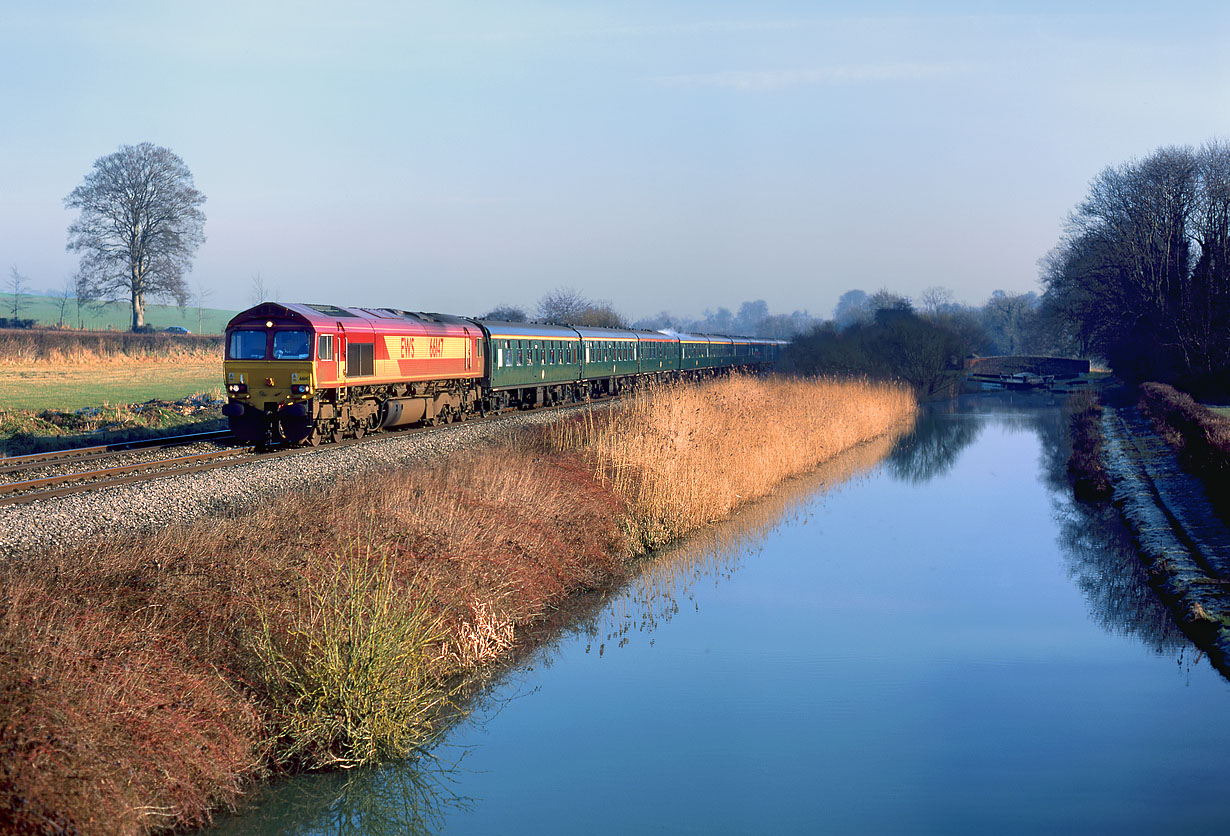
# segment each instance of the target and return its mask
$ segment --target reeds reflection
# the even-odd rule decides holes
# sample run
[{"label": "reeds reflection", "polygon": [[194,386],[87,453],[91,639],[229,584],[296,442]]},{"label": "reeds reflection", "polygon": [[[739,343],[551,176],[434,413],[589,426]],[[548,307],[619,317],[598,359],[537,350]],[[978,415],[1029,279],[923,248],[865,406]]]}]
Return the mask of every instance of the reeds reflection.
[{"label": "reeds reflection", "polygon": [[662,550],[643,562],[634,578],[605,608],[578,628],[591,639],[587,651],[603,653],[611,646],[624,646],[632,633],[650,634],[661,624],[669,621],[685,602],[695,603],[692,591],[699,583],[719,584],[731,578],[746,557],[759,551],[766,537],[784,523],[799,522],[802,510],[817,494],[828,492],[852,480],[866,476],[892,452],[894,441],[886,436],[858,446],[838,455],[806,476],[788,482],[771,496],[742,509],[730,518],[687,539],[684,543]]},{"label": "reeds reflection", "polygon": [[216,836],[246,836],[250,834],[274,834],[294,836],[424,836],[441,832],[445,819],[454,812],[463,812],[471,807],[470,801],[454,792],[450,786],[451,776],[459,767],[432,755],[373,769],[360,769],[295,777],[258,792],[240,816],[224,818],[210,833]]}]

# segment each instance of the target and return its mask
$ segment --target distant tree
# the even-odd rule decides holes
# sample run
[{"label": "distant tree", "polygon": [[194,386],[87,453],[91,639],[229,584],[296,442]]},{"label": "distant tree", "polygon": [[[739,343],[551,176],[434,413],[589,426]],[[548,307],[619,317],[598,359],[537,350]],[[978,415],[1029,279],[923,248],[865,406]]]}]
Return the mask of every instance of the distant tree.
[{"label": "distant tree", "polygon": [[716,311],[706,310],[703,315],[703,320],[699,330],[710,333],[731,334],[735,332],[737,328],[734,314],[725,307],[719,307]]},{"label": "distant tree", "polygon": [[736,316],[735,327],[741,334],[754,334],[758,332],[761,324],[769,315],[769,309],[767,303],[763,300],[755,300],[742,303]]},{"label": "distant tree", "polygon": [[572,324],[591,327],[626,328],[630,326],[625,318],[615,310],[609,302],[593,302],[577,316]]},{"label": "distant tree", "polygon": [[655,315],[640,319],[633,323],[632,327],[642,330],[672,330],[681,331],[686,329],[683,319],[664,310]]},{"label": "distant tree", "polygon": [[479,318],[484,319],[511,322],[526,322],[529,318],[527,312],[520,307],[508,305],[500,305],[485,314]]},{"label": "distant tree", "polygon": [[193,298],[198,314],[198,323],[197,334],[203,333],[203,313],[206,301],[212,296],[213,290],[206,288],[202,282],[198,281],[194,283],[195,289],[193,294]]},{"label": "distant tree", "polygon": [[251,284],[248,284],[247,299],[254,305],[259,305],[263,302],[274,301],[269,295],[269,291],[264,284],[264,279],[260,273],[255,273],[252,276]]},{"label": "distant tree", "polygon": [[878,315],[882,312],[899,312],[914,313],[914,307],[909,297],[889,291],[885,287],[868,297],[867,304],[873,315]]},{"label": "distant tree", "polygon": [[834,309],[833,316],[833,321],[837,328],[841,329],[859,322],[869,322],[874,312],[869,308],[869,296],[864,290],[854,289],[846,292],[840,297]]},{"label": "distant tree", "polygon": [[627,327],[627,323],[621,315],[616,312],[610,302],[590,300],[579,291],[569,287],[562,287],[548,293],[539,300],[538,312],[540,320],[549,323],[579,325],[594,327]]},{"label": "distant tree", "polygon": [[561,324],[573,323],[589,306],[590,302],[580,291],[570,287],[560,287],[546,294],[540,298],[538,305],[538,317],[545,322]]},{"label": "distant tree", "polygon": [[12,296],[9,307],[13,320],[18,319],[21,311],[27,305],[25,300],[29,281],[27,277],[18,272],[17,268],[13,266],[7,285]]},{"label": "distant tree", "polygon": [[934,318],[943,312],[956,308],[955,297],[950,289],[939,286],[930,286],[923,291],[920,297],[920,302],[923,313]]},{"label": "distant tree", "polygon": [[64,321],[69,299],[72,298],[75,285],[75,279],[71,276],[65,278],[61,289],[57,295],[59,302],[59,319],[57,328],[64,328]]},{"label": "distant tree", "polygon": [[1036,293],[1010,294],[1002,290],[995,290],[982,310],[984,328],[992,343],[996,353],[1009,355],[1031,353],[1035,347],[1040,301]]},{"label": "distant tree", "polygon": [[122,145],[117,152],[98,159],[84,181],[65,198],[65,207],[81,211],[69,228],[67,250],[82,253],[77,280],[78,294],[91,298],[129,298],[131,305],[133,331],[144,327],[146,298],[173,298],[182,306],[188,295],[184,275],[191,270],[192,260],[204,237],[205,216],[200,208],[207,198],[194,187],[192,175],[182,159],[168,149],[147,142],[134,146]]},{"label": "distant tree", "polygon": [[892,305],[878,309],[872,322],[856,322],[840,330],[835,323],[825,323],[794,339],[788,349],[784,362],[788,367],[804,373],[866,377],[904,381],[912,385],[922,398],[951,393],[957,368],[965,352],[958,335],[900,306]]}]

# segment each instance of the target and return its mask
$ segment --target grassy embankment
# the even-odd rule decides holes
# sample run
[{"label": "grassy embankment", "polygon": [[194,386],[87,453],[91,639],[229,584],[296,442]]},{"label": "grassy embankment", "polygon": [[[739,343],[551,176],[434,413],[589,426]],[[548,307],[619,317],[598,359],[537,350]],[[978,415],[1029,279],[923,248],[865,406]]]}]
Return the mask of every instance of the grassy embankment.
[{"label": "grassy embankment", "polygon": [[1140,409],[1152,419],[1154,426],[1176,453],[1182,466],[1205,483],[1208,495],[1216,511],[1223,519],[1230,520],[1230,495],[1224,488],[1230,481],[1230,417],[1198,403],[1190,396],[1167,385],[1158,383],[1145,383],[1140,388]]},{"label": "grassy embankment", "polygon": [[1097,395],[1091,391],[1085,390],[1070,395],[1064,407],[1071,447],[1067,470],[1077,497],[1087,501],[1097,501],[1109,499],[1112,492],[1111,482],[1104,463],[1104,438],[1101,426],[1103,407]]},{"label": "grassy embankment", "polygon": [[241,517],[208,521],[130,540],[100,542],[8,565],[0,578],[0,829],[131,833],[204,823],[213,809],[234,803],[246,783],[273,770],[336,767],[407,755],[431,740],[463,681],[503,658],[575,593],[610,587],[624,579],[637,555],[724,516],[738,504],[769,493],[781,481],[871,439],[907,431],[916,410],[912,397],[902,389],[872,384],[737,378],[713,384],[647,392],[608,412],[588,413],[491,447],[473,449],[427,466],[282,498]]},{"label": "grassy embankment", "polygon": [[[223,426],[219,407],[206,408],[170,404],[200,392],[221,398],[221,338],[96,332],[0,330],[0,450],[14,454],[79,443],[84,435],[102,433],[95,441],[119,441],[167,432],[215,429]],[[130,405],[161,401],[139,410]]]}]

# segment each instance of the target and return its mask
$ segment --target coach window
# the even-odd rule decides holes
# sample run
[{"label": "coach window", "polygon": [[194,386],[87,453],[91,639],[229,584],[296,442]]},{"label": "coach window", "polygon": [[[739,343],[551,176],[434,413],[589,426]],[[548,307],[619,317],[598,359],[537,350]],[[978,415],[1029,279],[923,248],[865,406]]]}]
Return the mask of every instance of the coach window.
[{"label": "coach window", "polygon": [[318,335],[317,356],[318,360],[324,361],[333,359],[333,335]]}]

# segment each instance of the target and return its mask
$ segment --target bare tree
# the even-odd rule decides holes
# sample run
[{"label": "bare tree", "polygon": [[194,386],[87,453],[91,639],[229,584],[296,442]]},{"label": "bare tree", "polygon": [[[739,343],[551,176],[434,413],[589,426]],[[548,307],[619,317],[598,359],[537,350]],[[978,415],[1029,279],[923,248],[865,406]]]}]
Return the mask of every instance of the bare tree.
[{"label": "bare tree", "polygon": [[560,287],[546,294],[539,300],[538,307],[539,318],[547,322],[562,324],[568,324],[575,323],[579,318],[591,305],[590,301],[580,291],[570,287]]},{"label": "bare tree", "polygon": [[202,282],[198,281],[195,284],[195,290],[193,297],[197,309],[198,317],[198,325],[197,334],[203,333],[203,311],[206,302],[213,292],[211,289],[207,289]]},{"label": "bare tree", "polygon": [[924,289],[920,297],[921,307],[924,313],[934,318],[942,312],[955,308],[955,296],[950,289],[940,286],[932,286]]},{"label": "bare tree", "polygon": [[261,273],[256,273],[251,280],[249,297],[252,305],[258,305],[265,301],[271,301],[270,292],[267,288]]},{"label": "bare tree", "polygon": [[118,151],[98,159],[84,181],[65,198],[65,207],[81,211],[69,228],[67,250],[82,253],[77,280],[78,297],[109,299],[127,298],[131,301],[133,331],[144,327],[146,298],[174,298],[182,307],[188,294],[184,277],[200,244],[204,241],[204,195],[195,189],[191,172],[181,158],[168,149],[146,142],[135,146],[122,145]]},{"label": "bare tree", "polygon": [[525,310],[519,307],[510,305],[499,305],[481,317],[483,319],[510,322],[524,322],[528,320],[528,315]]},{"label": "bare tree", "polygon": [[28,278],[19,272],[14,265],[11,270],[11,274],[7,284],[12,296],[9,309],[13,319],[17,319],[21,311],[25,306],[24,296],[26,295],[25,290],[28,284]]},{"label": "bare tree", "polygon": [[75,280],[71,275],[64,279],[62,287],[58,295],[59,305],[59,320],[57,328],[64,328],[64,320],[69,300],[72,298],[75,286]]}]

